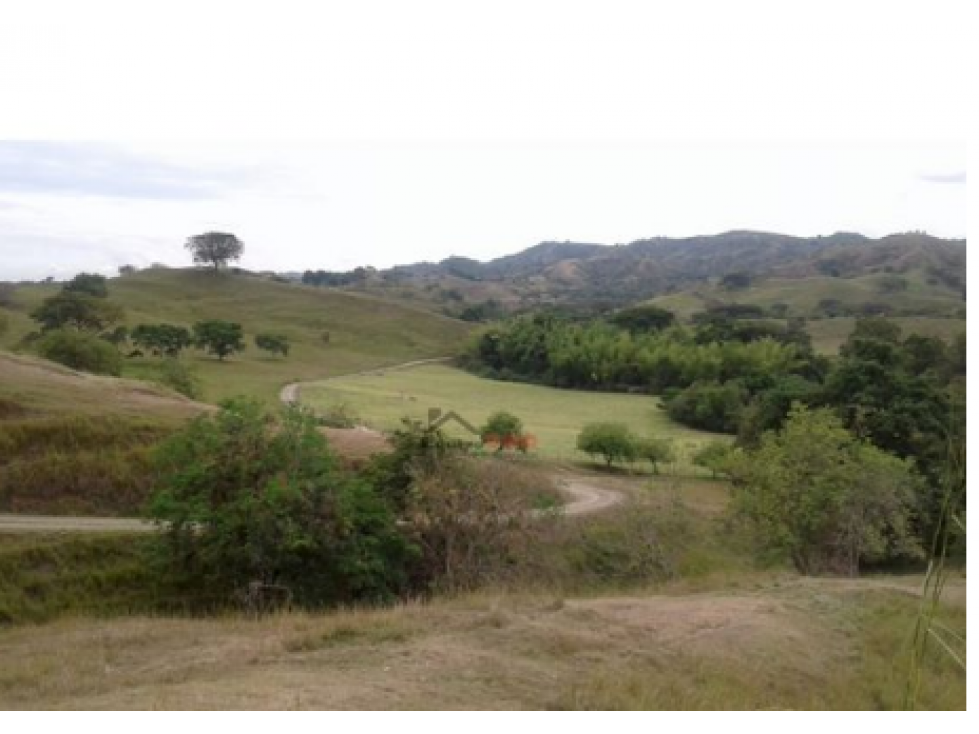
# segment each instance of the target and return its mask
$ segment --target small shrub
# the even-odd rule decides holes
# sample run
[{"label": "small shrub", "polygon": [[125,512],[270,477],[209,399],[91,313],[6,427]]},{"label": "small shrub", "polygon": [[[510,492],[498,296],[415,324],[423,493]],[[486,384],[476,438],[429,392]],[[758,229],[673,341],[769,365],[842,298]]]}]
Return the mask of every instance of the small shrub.
[{"label": "small shrub", "polygon": [[262,333],[255,336],[254,340],[257,347],[272,354],[280,354],[284,357],[288,356],[290,348],[290,343],[288,337],[280,334]]},{"label": "small shrub", "polygon": [[117,349],[106,341],[90,333],[65,329],[55,329],[44,334],[37,343],[37,351],[40,356],[74,369],[98,374],[117,376],[121,374],[123,361]]},{"label": "small shrub", "polygon": [[360,417],[356,410],[348,402],[340,402],[327,406],[322,412],[317,415],[317,421],[320,425],[332,428],[349,429],[357,427],[360,423]]},{"label": "small shrub", "polygon": [[728,445],[719,441],[715,441],[707,444],[697,451],[692,458],[693,464],[710,470],[713,478],[717,478],[719,473],[723,472],[724,468],[724,464],[731,449]]}]

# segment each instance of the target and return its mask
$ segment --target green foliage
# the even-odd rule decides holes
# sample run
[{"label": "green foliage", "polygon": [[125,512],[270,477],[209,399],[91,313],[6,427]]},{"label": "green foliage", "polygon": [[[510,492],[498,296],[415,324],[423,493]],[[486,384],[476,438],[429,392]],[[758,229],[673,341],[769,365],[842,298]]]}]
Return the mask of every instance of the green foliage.
[{"label": "green foliage", "polygon": [[945,378],[930,369],[919,374],[908,369],[922,356],[914,347],[908,352],[901,341],[901,331],[897,325],[882,319],[859,320],[853,333],[841,350],[841,360],[825,382],[824,401],[839,408],[846,427],[869,439],[876,445],[899,456],[915,458],[919,468],[936,486],[945,453],[945,437],[948,432],[952,408]]},{"label": "green foliage", "polygon": [[63,286],[63,292],[68,293],[84,293],[97,298],[106,298],[108,295],[107,281],[104,276],[98,274],[80,273]]},{"label": "green foliage", "polygon": [[411,549],[397,529],[391,507],[367,482],[340,472],[311,414],[294,407],[272,417],[254,400],[225,401],[218,415],[201,416],[162,445],[157,453],[158,488],[149,505],[150,516],[165,524],[158,549],[162,564],[186,584],[230,595],[254,581],[288,587],[297,603],[313,605],[388,598],[402,590],[406,582],[405,570]]},{"label": "green foliage", "polygon": [[318,424],[332,428],[347,429],[355,428],[359,424],[360,420],[359,414],[349,403],[341,401],[328,406],[317,415]]},{"label": "green foliage", "polygon": [[753,526],[764,546],[787,554],[801,573],[835,572],[855,575],[863,563],[920,557],[921,551],[910,526],[918,483],[909,462],[893,457],[849,433],[830,409],[811,410],[795,405],[781,433],[765,433],[757,450],[735,449],[724,464],[735,488],[734,505],[737,514]]},{"label": "green foliage", "polygon": [[740,381],[730,381],[723,383],[705,381],[696,383],[668,400],[667,407],[670,417],[679,422],[698,428],[711,431],[733,433],[737,432],[748,397],[748,391]]},{"label": "green foliage", "polygon": [[672,326],[676,323],[676,317],[672,312],[659,307],[647,304],[643,304],[618,311],[609,318],[610,323],[632,332],[646,332],[659,331]]},{"label": "green foliage", "polygon": [[739,444],[747,446],[756,445],[764,431],[781,429],[793,403],[797,402],[811,406],[822,402],[822,385],[797,375],[789,375],[774,379],[771,385],[754,396],[741,414],[737,430]]},{"label": "green foliage", "polygon": [[217,232],[208,232],[203,234],[191,237],[187,240],[185,247],[192,253],[194,264],[204,264],[213,266],[215,270],[231,261],[238,261],[243,253],[244,245],[234,234]]},{"label": "green foliage", "polygon": [[122,359],[115,347],[106,341],[90,333],[63,329],[56,329],[46,332],[37,343],[37,351],[40,356],[71,368],[97,374],[119,376],[122,370]]},{"label": "green foliage", "polygon": [[0,336],[2,336],[6,333],[9,328],[9,321],[8,317],[4,314],[0,312]]},{"label": "green foliage", "polygon": [[692,458],[692,462],[696,465],[710,470],[713,478],[717,478],[719,474],[724,472],[725,463],[731,450],[729,445],[719,441],[715,441],[705,445],[696,452]]},{"label": "green foliage", "polygon": [[195,323],[193,327],[194,342],[197,347],[216,355],[222,362],[226,356],[245,349],[242,326],[237,323],[219,320],[208,320]]},{"label": "green foliage", "polygon": [[123,319],[124,315],[122,308],[104,298],[95,296],[83,291],[70,292],[64,291],[44,300],[41,305],[31,313],[31,317],[40,324],[43,331],[66,328],[98,332],[105,331]]},{"label": "green foliage", "polygon": [[612,462],[632,462],[637,458],[636,439],[634,435],[624,424],[616,423],[593,423],[585,426],[579,434],[577,440],[577,448],[593,457],[600,456],[605,460],[607,466],[611,468]]},{"label": "green foliage", "polygon": [[635,452],[636,458],[650,462],[653,474],[659,474],[659,464],[667,464],[675,461],[676,457],[672,441],[665,439],[648,438],[644,437],[635,439]]},{"label": "green foliage", "polygon": [[485,445],[498,445],[498,452],[508,448],[526,448],[522,441],[524,436],[522,420],[511,413],[504,411],[498,411],[489,416],[485,425],[480,428],[480,437]]},{"label": "green foliage", "polygon": [[159,324],[140,324],[132,330],[130,337],[136,347],[143,350],[147,350],[159,357],[176,357],[185,348],[189,347],[192,342],[190,333],[185,327],[163,323]]},{"label": "green foliage", "polygon": [[374,455],[365,469],[364,475],[399,513],[404,512],[408,506],[411,487],[416,477],[434,472],[451,456],[463,453],[471,447],[470,442],[449,438],[442,430],[404,419],[400,428],[393,432],[390,440],[392,448],[391,452]]},{"label": "green foliage", "polygon": [[160,364],[157,382],[189,398],[197,400],[203,398],[203,389],[202,382],[195,370],[173,357],[168,357]]},{"label": "green foliage", "polygon": [[549,316],[518,317],[503,325],[485,330],[476,336],[469,350],[470,364],[488,376],[510,379],[517,378],[563,387],[610,390],[639,389],[657,392],[673,387],[685,388],[700,380],[765,379],[803,369],[808,354],[795,343],[784,344],[767,337],[748,342],[696,343],[687,330],[675,327],[652,333],[632,333],[602,322],[574,323]]},{"label": "green foliage", "polygon": [[280,354],[284,357],[288,356],[290,345],[289,338],[281,334],[265,333],[261,333],[255,336],[255,343],[257,347],[273,354]]}]

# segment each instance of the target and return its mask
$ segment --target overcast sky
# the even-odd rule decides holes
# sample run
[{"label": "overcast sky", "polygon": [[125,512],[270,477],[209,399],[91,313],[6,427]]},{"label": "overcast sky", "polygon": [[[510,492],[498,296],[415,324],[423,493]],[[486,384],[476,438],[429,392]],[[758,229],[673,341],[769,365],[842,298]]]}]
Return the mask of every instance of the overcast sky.
[{"label": "overcast sky", "polygon": [[732,229],[766,230],[807,236],[847,230],[874,236],[919,229],[944,237],[966,237],[967,132],[977,123],[968,92],[970,4],[967,0],[787,3],[782,0],[501,0],[467,4],[452,0],[360,0],[355,3],[320,0],[174,0],[156,5],[119,0],[34,0],[6,4],[0,31],[0,86],[3,90],[0,141],[0,280],[70,275],[82,269],[112,272],[119,264],[189,264],[185,239],[208,230],[232,231],[245,242],[244,268],[292,270],[386,266],[459,254],[486,260],[551,239],[621,244],[642,237],[710,234]]},{"label": "overcast sky", "polygon": [[8,142],[0,145],[0,278],[13,279],[68,275],[83,269],[112,273],[121,263],[187,265],[186,237],[208,230],[232,231],[246,243],[243,267],[274,270],[345,269],[367,264],[379,267],[456,255],[487,259],[519,250],[544,240],[568,240],[614,244],[652,236],[688,236],[744,228],[809,236],[852,230],[873,236],[918,229],[944,237],[966,236],[965,150],[945,147],[697,145],[454,146],[178,145]]}]

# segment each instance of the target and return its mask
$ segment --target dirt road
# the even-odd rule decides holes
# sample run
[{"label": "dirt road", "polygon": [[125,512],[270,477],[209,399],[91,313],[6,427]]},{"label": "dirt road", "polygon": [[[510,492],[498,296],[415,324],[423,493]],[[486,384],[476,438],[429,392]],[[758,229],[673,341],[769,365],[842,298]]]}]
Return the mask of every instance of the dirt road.
[{"label": "dirt road", "polygon": [[623,502],[624,495],[617,491],[597,486],[589,482],[588,476],[568,473],[555,477],[557,487],[572,498],[570,502],[562,506],[562,514],[570,516],[578,516],[602,511]]},{"label": "dirt road", "polygon": [[150,522],[138,519],[73,516],[54,516],[0,513],[0,532],[6,533],[57,532],[86,532],[100,533],[123,532],[152,532],[155,526]]},{"label": "dirt road", "polygon": [[300,392],[303,385],[322,382],[354,376],[363,376],[405,369],[422,365],[440,363],[451,361],[453,357],[438,357],[411,361],[390,366],[374,368],[358,372],[310,381],[286,384],[280,391],[280,401],[286,404],[299,403],[301,396]]}]

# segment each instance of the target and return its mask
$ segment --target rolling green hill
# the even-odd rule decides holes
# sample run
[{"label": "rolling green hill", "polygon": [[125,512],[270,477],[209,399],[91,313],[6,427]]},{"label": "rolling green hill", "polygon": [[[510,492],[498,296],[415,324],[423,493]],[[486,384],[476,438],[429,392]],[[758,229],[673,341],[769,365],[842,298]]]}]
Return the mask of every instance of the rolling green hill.
[{"label": "rolling green hill", "polygon": [[[241,273],[215,273],[207,270],[154,268],[109,281],[110,298],[126,308],[126,324],[167,322],[190,327],[196,320],[223,319],[242,323],[248,345],[246,351],[223,362],[192,350],[183,359],[197,368],[204,382],[206,400],[213,401],[236,394],[249,394],[273,400],[284,383],[343,374],[420,358],[451,355],[464,340],[470,326],[463,322],[406,305],[357,294],[302,286]],[[13,294],[13,307],[4,309],[10,323],[6,336],[0,335],[0,346],[10,348],[36,326],[28,314],[44,298],[56,292],[58,284],[18,286]],[[254,335],[267,330],[288,336],[293,347],[287,359],[269,356],[253,346]],[[150,358],[127,361],[126,376],[152,377],[158,361]]]}]

